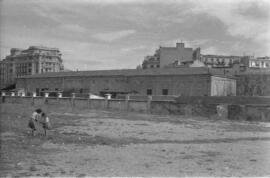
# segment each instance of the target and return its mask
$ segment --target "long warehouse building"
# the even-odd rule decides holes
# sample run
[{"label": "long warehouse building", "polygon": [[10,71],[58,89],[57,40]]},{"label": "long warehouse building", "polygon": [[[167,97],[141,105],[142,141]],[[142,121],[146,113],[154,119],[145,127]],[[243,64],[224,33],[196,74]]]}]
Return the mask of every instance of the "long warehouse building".
[{"label": "long warehouse building", "polygon": [[99,95],[103,95],[107,93],[111,93],[114,96],[118,94],[125,94],[129,93],[141,95],[167,95],[190,96],[228,96],[236,95],[236,81],[233,77],[229,77],[210,69],[202,67],[196,68],[162,68],[139,70],[141,69],[110,70],[87,71],[67,72],[59,72],[39,74],[19,77],[16,81],[16,88],[24,89],[27,93],[34,92],[39,93],[46,90],[53,91],[66,91],[82,93],[91,93]]}]

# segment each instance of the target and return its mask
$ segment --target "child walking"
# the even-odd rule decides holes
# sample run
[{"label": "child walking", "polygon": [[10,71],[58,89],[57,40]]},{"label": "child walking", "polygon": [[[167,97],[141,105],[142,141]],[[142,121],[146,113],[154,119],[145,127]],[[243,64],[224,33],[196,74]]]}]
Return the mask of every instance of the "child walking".
[{"label": "child walking", "polygon": [[46,130],[47,130],[51,129],[51,125],[49,117],[43,112],[41,115],[41,121],[42,127],[44,131],[44,136],[46,136]]},{"label": "child walking", "polygon": [[29,120],[28,125],[28,126],[31,130],[32,137],[33,136],[35,136],[35,132],[37,129],[38,121],[41,115],[42,111],[41,109],[36,109],[32,114],[32,115]]}]

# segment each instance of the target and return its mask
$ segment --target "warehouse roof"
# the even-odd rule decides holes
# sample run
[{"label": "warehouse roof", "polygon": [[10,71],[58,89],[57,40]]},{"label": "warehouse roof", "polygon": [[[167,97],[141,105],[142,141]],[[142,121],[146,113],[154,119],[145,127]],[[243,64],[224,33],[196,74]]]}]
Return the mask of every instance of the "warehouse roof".
[{"label": "warehouse roof", "polygon": [[112,70],[104,70],[86,71],[82,71],[62,72],[51,72],[47,73],[39,74],[24,76],[18,77],[21,78],[35,78],[54,77],[74,77],[79,76],[77,77],[98,76],[148,76],[169,75],[195,75],[204,74],[219,75],[223,75],[222,71],[218,70],[211,69],[204,67],[197,67],[195,68],[165,68],[145,69],[132,69]]},{"label": "warehouse roof", "polygon": [[252,70],[248,70],[237,75],[270,75],[270,70],[268,69],[254,69]]}]

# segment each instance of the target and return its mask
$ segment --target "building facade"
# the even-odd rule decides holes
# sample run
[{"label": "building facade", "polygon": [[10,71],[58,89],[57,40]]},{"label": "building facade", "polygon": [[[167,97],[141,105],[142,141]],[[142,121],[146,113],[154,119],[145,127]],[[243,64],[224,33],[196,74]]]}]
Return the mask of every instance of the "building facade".
[{"label": "building facade", "polygon": [[72,72],[50,73],[22,77],[17,78],[16,87],[25,89],[25,92],[35,92],[38,94],[43,91],[47,90],[52,91],[67,91],[83,93],[90,93],[98,95],[102,95],[106,93],[109,93],[113,95],[130,93],[140,95],[155,95],[200,96],[217,96],[236,95],[236,83],[235,79],[213,73],[206,68],[185,68],[181,69],[177,68],[160,68],[158,69],[150,69],[138,70],[134,69],[124,70],[87,71]]},{"label": "building facade", "polygon": [[176,47],[161,47],[157,50],[156,50],[154,55],[150,56],[146,56],[143,62],[142,67],[143,69],[152,68],[162,68],[168,66],[172,64],[177,63],[181,64],[182,63],[193,62],[194,60],[198,60],[200,57],[200,48],[198,48],[194,50],[191,48],[186,48],[184,43],[180,42],[182,43],[176,43]]},{"label": "building facade", "polygon": [[254,56],[244,56],[241,61],[241,63],[243,63],[247,68],[260,69],[270,69],[270,57],[267,56],[263,57],[259,57],[255,58]]},{"label": "building facade", "polygon": [[232,56],[216,55],[201,55],[201,56],[200,60],[208,67],[214,68],[223,67],[221,68],[226,67],[231,68],[235,64],[240,64],[242,56]]},{"label": "building facade", "polygon": [[6,56],[7,57],[0,62],[1,71],[0,72],[1,76],[0,87],[3,88],[14,83],[16,77],[31,75],[49,72],[58,72],[63,70],[63,63],[59,49],[55,48],[51,48],[39,46],[31,46],[26,50],[15,48],[10,49],[10,55]]},{"label": "building facade", "polygon": [[151,56],[146,56],[144,59],[143,64],[142,62],[142,67],[143,69],[154,68],[160,68],[160,49],[157,49],[155,52],[155,54]]}]

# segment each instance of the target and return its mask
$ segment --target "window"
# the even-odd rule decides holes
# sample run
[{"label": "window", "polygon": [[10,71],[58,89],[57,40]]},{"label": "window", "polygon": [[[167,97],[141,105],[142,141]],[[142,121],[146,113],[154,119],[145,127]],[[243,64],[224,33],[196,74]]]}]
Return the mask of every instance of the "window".
[{"label": "window", "polygon": [[28,69],[28,72],[31,73],[33,71],[30,69]]},{"label": "window", "polygon": [[157,68],[161,67],[159,66],[161,65],[157,65]]},{"label": "window", "polygon": [[147,95],[152,95],[152,89],[147,89]]},{"label": "window", "polygon": [[152,68],[155,66],[153,65],[149,66]]},{"label": "window", "polygon": [[36,94],[39,95],[40,95],[40,89],[38,88],[36,88]]},{"label": "window", "polygon": [[79,91],[79,93],[83,93],[83,89],[81,88]]},{"label": "window", "polygon": [[168,89],[162,89],[162,95],[168,95]]},{"label": "window", "polygon": [[259,67],[259,62],[257,60],[255,63],[256,67]]}]

